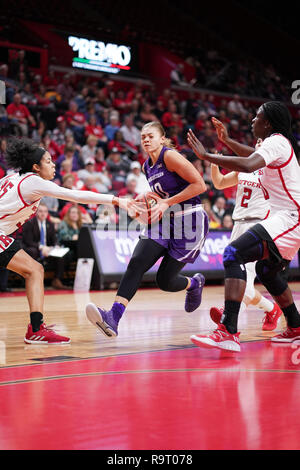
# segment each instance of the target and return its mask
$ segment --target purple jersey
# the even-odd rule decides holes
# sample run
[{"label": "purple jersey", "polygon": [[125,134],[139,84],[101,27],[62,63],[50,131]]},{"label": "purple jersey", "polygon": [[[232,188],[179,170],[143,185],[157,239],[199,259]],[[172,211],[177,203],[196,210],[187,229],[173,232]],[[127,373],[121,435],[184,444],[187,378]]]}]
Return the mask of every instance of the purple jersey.
[{"label": "purple jersey", "polygon": [[[142,238],[148,238],[153,240],[164,247],[170,256],[184,263],[192,263],[196,260],[205,241],[209,226],[208,216],[202,208],[200,196],[196,196],[178,204],[174,205],[165,212],[163,217],[158,223],[145,228],[141,235]],[[185,180],[175,173],[168,170],[165,165],[164,160],[164,153],[169,148],[163,147],[158,159],[156,163],[151,166],[151,160],[149,157],[144,164],[144,170],[151,189],[161,197],[166,198],[174,196],[184,190],[190,183]]]},{"label": "purple jersey", "polygon": [[[151,166],[151,161],[150,157],[145,161],[144,166],[144,171],[152,191],[158,194],[162,198],[168,198],[173,196],[179,193],[185,189],[190,183],[180,177],[177,173],[169,171],[166,167],[164,161],[164,155],[167,150],[172,150],[164,146],[161,151],[158,159],[156,163]],[[200,196],[197,196],[181,202],[180,205],[184,208],[183,206],[187,204],[194,206],[200,204],[201,202]]]}]

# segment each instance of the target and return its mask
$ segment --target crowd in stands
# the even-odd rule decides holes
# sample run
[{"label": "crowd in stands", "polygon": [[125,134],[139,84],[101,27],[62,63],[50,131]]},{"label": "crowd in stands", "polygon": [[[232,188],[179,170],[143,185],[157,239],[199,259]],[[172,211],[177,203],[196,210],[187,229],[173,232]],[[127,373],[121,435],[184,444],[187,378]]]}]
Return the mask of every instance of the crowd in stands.
[{"label": "crowd in stands", "polygon": [[[203,176],[208,190],[201,197],[210,218],[210,228],[217,229],[232,229],[231,215],[234,205],[236,188],[230,188],[223,191],[216,190],[212,184],[209,164],[200,161],[192,153],[186,142],[187,129],[191,127],[209,152],[232,153],[218,139],[211,121],[211,116],[216,116],[227,126],[230,136],[240,142],[252,146],[256,145],[251,132],[251,124],[256,108],[242,102],[236,93],[229,99],[221,99],[217,105],[213,94],[191,92],[182,100],[171,87],[159,92],[154,87],[136,83],[122,88],[102,74],[99,79],[73,74],[59,76],[50,70],[47,76],[34,75],[28,68],[25,53],[21,51],[13,63],[0,65],[0,79],[5,79],[7,88],[6,95],[8,105],[0,107],[1,138],[0,149],[0,178],[11,170],[5,166],[4,154],[8,136],[13,135],[30,137],[49,151],[56,164],[55,182],[66,187],[118,195],[131,198],[150,189],[141,168],[146,158],[140,144],[140,130],[147,121],[160,120],[175,148],[191,161]],[[91,206],[80,206],[82,223],[105,223],[109,220],[121,224],[124,219],[106,208]],[[63,201],[44,199],[57,228],[66,215],[71,205]],[[300,141],[300,118],[295,124],[295,135]]]}]

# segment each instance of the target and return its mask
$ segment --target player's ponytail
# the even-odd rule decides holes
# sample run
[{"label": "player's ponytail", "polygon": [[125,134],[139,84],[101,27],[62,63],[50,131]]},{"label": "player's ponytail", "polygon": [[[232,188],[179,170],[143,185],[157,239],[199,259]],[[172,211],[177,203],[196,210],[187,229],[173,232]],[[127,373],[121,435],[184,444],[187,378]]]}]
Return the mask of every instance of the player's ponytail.
[{"label": "player's ponytail", "polygon": [[21,174],[23,174],[32,171],[33,164],[39,164],[42,157],[46,151],[44,148],[38,146],[35,142],[30,139],[26,138],[21,138],[11,137],[8,141],[6,150],[5,154],[5,158],[8,168],[16,170]]},{"label": "player's ponytail", "polygon": [[165,129],[159,121],[152,121],[147,123],[143,126],[142,130],[149,128],[147,127],[152,127],[156,128],[159,132],[161,136],[165,137],[164,146],[169,148],[174,149],[175,147],[171,139],[166,137]]},{"label": "player's ponytail", "polygon": [[291,117],[290,113],[288,109],[282,102],[276,101],[271,101],[263,104],[262,109],[266,119],[270,124],[274,133],[279,133],[286,137],[290,142],[292,146],[297,158],[299,154],[299,147],[296,139],[293,134],[291,124]]}]

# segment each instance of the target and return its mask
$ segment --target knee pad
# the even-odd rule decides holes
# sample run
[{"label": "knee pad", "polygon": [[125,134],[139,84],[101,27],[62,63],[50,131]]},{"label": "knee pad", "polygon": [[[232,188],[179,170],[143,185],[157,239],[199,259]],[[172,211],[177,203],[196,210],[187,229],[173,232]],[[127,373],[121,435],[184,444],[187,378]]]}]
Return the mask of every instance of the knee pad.
[{"label": "knee pad", "polygon": [[224,249],[223,259],[223,263],[225,271],[225,278],[229,278],[240,279],[246,281],[247,278],[245,266],[244,265],[236,247],[230,244]]},{"label": "knee pad", "polygon": [[256,263],[256,272],[257,276],[260,281],[266,288],[271,295],[275,296],[279,296],[285,291],[288,286],[287,282],[282,275],[283,264],[281,262],[273,263],[268,260],[261,260]]}]

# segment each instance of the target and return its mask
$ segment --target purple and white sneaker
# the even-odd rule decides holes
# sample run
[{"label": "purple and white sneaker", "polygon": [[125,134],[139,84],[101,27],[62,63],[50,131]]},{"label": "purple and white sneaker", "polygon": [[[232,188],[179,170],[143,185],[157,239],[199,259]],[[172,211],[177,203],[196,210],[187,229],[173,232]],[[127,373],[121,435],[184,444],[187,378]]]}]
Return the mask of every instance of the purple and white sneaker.
[{"label": "purple and white sneaker", "polygon": [[192,290],[187,290],[186,292],[185,305],[185,311],[190,313],[197,309],[200,306],[202,298],[202,293],[205,282],[205,277],[200,273],[196,273],[193,277],[198,283],[198,287],[193,288]]},{"label": "purple and white sneaker", "polygon": [[118,321],[114,318],[112,310],[107,311],[103,309],[98,308],[95,304],[89,303],[86,307],[86,315],[89,321],[95,326],[107,337],[112,338],[118,335]]}]

